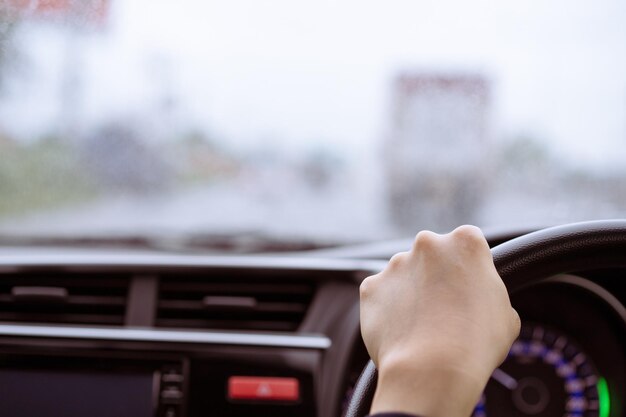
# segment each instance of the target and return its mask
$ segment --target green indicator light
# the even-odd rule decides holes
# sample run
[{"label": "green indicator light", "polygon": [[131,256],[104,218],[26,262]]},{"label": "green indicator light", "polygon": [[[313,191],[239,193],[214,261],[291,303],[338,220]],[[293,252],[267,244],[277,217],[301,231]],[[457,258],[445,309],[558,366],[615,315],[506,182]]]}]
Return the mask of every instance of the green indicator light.
[{"label": "green indicator light", "polygon": [[610,398],[608,386],[605,378],[599,377],[597,384],[597,388],[599,400],[599,417],[609,417],[610,413]]}]

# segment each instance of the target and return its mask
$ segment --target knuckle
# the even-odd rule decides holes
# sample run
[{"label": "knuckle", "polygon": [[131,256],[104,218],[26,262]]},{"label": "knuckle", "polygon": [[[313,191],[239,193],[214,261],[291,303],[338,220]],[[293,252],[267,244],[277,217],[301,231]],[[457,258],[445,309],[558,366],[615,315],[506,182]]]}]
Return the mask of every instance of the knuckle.
[{"label": "knuckle", "polygon": [[359,293],[361,298],[365,298],[372,294],[375,277],[376,276],[369,276],[362,281],[359,287]]},{"label": "knuckle", "polygon": [[439,236],[435,233],[430,231],[423,230],[418,233],[415,238],[413,245],[413,249],[420,251],[423,250],[428,250],[433,248]]},{"label": "knuckle", "polygon": [[464,225],[455,229],[452,233],[454,237],[468,243],[475,245],[484,244],[485,240],[484,236],[482,232],[478,227],[470,225]]},{"label": "knuckle", "polygon": [[400,266],[406,262],[406,257],[407,259],[408,253],[406,252],[399,252],[401,253],[397,253],[391,257],[388,264],[388,268],[392,268],[392,269],[400,267]]}]

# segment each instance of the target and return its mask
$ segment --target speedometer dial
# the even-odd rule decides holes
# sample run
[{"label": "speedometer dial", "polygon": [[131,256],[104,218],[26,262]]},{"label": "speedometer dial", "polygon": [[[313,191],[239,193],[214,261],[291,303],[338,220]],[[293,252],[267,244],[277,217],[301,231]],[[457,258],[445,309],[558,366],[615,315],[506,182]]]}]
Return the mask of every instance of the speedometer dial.
[{"label": "speedometer dial", "polygon": [[590,358],[567,336],[557,331],[538,324],[523,324],[519,338],[514,343],[505,362],[493,374],[474,412],[474,417],[608,417],[609,413],[608,393],[605,382],[598,373]]}]

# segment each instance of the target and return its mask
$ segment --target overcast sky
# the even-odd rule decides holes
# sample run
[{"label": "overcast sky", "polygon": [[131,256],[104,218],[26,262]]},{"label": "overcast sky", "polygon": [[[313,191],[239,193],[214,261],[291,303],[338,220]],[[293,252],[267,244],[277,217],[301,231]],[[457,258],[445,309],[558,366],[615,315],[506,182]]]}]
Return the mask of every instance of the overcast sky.
[{"label": "overcast sky", "polygon": [[27,23],[18,34],[18,45],[32,68],[11,78],[8,91],[0,99],[0,129],[24,136],[37,134],[59,123],[59,93],[68,56],[76,62],[81,87],[79,117],[89,126],[107,119],[157,115],[157,102],[170,92],[179,104],[174,117],[207,129],[241,147],[269,140],[295,147],[328,144],[344,150],[379,148],[389,128],[389,106],[392,77],[400,71],[432,71],[481,73],[492,79],[494,96],[492,120],[496,138],[527,134],[545,141],[560,154],[597,165],[622,161],[626,156],[626,4],[623,0],[568,1],[562,0],[529,0],[522,2],[435,0],[336,1],[252,0],[205,1],[201,0],[115,0],[105,28],[86,35],[77,35],[49,24]]}]

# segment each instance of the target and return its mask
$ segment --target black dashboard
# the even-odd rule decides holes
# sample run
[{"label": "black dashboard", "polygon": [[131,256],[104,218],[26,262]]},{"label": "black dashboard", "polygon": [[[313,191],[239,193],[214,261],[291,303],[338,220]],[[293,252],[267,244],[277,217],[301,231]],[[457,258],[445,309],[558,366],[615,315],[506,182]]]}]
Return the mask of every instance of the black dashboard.
[{"label": "black dashboard", "polygon": [[[175,417],[271,415],[340,417],[361,369],[368,359],[358,328],[358,285],[363,278],[384,268],[385,260],[305,257],[218,257],[165,254],[100,253],[68,250],[55,253],[11,253],[0,258],[0,404],[3,416],[116,416]],[[626,330],[626,290],[623,269],[590,270],[558,275],[511,294],[512,303],[522,317],[524,328],[506,361],[493,376],[473,414],[477,417],[504,415],[527,416],[624,417]]]},{"label": "black dashboard", "polygon": [[0,400],[4,415],[41,415],[42,410],[58,410],[56,415],[147,416],[241,416],[253,413],[278,416],[338,415],[344,389],[341,385],[352,350],[358,339],[358,282],[385,264],[363,261],[256,258],[217,258],[192,256],[142,255],[110,256],[104,255],[16,256],[0,261]]}]

